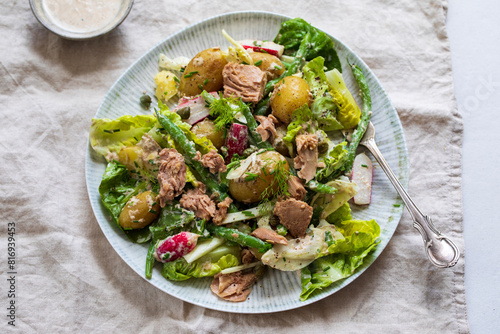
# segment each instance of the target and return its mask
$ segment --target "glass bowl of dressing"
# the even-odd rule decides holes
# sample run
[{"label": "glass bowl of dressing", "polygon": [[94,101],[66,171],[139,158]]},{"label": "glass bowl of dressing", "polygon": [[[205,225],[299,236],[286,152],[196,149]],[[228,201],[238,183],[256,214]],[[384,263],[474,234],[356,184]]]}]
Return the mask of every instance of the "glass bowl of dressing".
[{"label": "glass bowl of dressing", "polygon": [[33,12],[38,21],[49,30],[58,35],[64,38],[74,40],[82,40],[94,38],[110,32],[122,23],[129,13],[133,4],[133,0],[30,0],[30,5]]}]

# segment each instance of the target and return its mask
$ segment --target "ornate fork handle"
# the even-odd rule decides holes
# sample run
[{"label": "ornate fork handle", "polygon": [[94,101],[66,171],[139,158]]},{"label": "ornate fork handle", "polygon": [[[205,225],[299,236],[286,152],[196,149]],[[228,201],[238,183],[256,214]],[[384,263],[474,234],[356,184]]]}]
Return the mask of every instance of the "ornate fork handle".
[{"label": "ornate fork handle", "polygon": [[441,268],[452,267],[457,263],[460,256],[460,252],[458,248],[451,240],[436,229],[433,224],[430,216],[424,216],[412,200],[395,175],[382,155],[376,144],[374,139],[371,138],[360,143],[362,145],[369,149],[369,150],[378,162],[401,197],[412,217],[413,221],[413,225],[420,233],[423,239],[426,253],[432,264]]}]

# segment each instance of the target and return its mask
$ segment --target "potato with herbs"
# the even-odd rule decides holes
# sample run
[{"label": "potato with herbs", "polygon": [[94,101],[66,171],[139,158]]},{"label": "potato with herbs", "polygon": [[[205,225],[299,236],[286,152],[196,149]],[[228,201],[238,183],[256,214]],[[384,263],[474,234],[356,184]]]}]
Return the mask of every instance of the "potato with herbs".
[{"label": "potato with herbs", "polygon": [[180,96],[194,96],[199,94],[204,90],[208,91],[208,92],[221,90],[223,86],[222,70],[227,63],[221,51],[218,47],[204,50],[197,54],[189,63],[186,67],[180,80],[179,87]]},{"label": "potato with herbs", "polygon": [[257,52],[251,52],[250,55],[253,61],[255,66],[259,67],[262,71],[266,73],[268,81],[277,78],[285,72],[285,68],[282,62],[277,57],[267,53]]},{"label": "potato with herbs", "polygon": [[[289,172],[289,166],[285,158],[277,152],[273,151],[269,151],[259,154],[255,154],[255,162],[249,165],[244,172],[237,178],[229,180],[229,191],[233,199],[245,203],[251,203],[258,202],[263,199],[276,195],[279,190],[280,182],[285,182]],[[239,167],[246,167],[243,161]],[[250,157],[246,159],[252,159],[252,155]]]},{"label": "potato with herbs", "polygon": [[285,124],[291,123],[293,112],[304,104],[310,105],[312,101],[312,95],[309,87],[306,81],[300,77],[292,76],[288,76],[279,81],[275,86],[271,100],[272,114]]},{"label": "potato with herbs", "polygon": [[199,138],[205,137],[210,140],[215,147],[219,149],[224,145],[225,141],[224,135],[224,131],[219,131],[217,130],[213,121],[207,118],[204,120],[194,125],[190,130]]},{"label": "potato with herbs", "polygon": [[127,229],[140,229],[152,223],[158,216],[160,212],[160,206],[157,202],[151,191],[145,191],[131,198],[122,209],[119,218],[119,223],[122,228]]}]

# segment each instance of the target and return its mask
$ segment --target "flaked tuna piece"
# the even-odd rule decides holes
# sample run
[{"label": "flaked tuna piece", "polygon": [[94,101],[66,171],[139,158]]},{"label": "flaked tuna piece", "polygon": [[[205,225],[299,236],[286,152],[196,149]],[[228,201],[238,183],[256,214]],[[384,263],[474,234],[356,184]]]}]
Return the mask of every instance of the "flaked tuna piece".
[{"label": "flaked tuna piece", "polygon": [[288,189],[290,196],[298,200],[304,200],[305,196],[307,192],[302,182],[297,176],[291,175],[288,179],[287,181]]},{"label": "flaked tuna piece", "polygon": [[275,139],[278,135],[277,133],[276,126],[279,122],[274,116],[270,115],[268,117],[264,116],[255,116],[255,119],[260,123],[258,127],[256,128],[256,132],[260,134],[262,138],[262,141],[266,141],[269,139],[270,142],[273,143]]},{"label": "flaked tuna piece", "polygon": [[244,65],[233,62],[231,62],[224,66],[223,73],[224,97],[229,97],[231,96],[242,99],[242,101],[256,103],[262,99],[265,86],[267,82],[267,78],[265,73],[255,66]]},{"label": "flaked tuna piece", "polygon": [[316,134],[312,134],[304,133],[296,136],[297,155],[294,160],[294,166],[298,171],[298,176],[303,179],[307,182],[314,178],[316,173],[316,169],[318,162],[318,139]]},{"label": "flaked tuna piece", "polygon": [[186,172],[187,168],[182,155],[172,148],[164,148],[159,155],[159,160],[160,164],[157,178],[160,185],[160,192],[157,199],[159,201],[161,208],[165,206],[167,202],[172,200],[179,195],[180,195],[186,183]]},{"label": "flaked tuna piece", "polygon": [[212,149],[206,154],[201,158],[201,162],[204,167],[209,168],[210,172],[213,174],[224,172],[228,169],[227,168],[221,155],[217,153],[217,151]]},{"label": "flaked tuna piece", "polygon": [[231,198],[227,197],[223,201],[217,204],[218,209],[215,213],[213,217],[213,223],[217,225],[220,225],[227,215],[227,210],[233,201]]},{"label": "flaked tuna piece", "polygon": [[293,198],[288,199],[283,201],[278,201],[275,206],[274,210],[274,214],[278,216],[281,224],[285,226],[290,234],[294,237],[304,237],[311,220],[313,212],[313,208],[305,202],[297,200]]},{"label": "flaked tuna piece", "polygon": [[188,190],[188,192],[182,195],[180,200],[180,204],[184,209],[190,210],[194,212],[196,217],[203,219],[207,221],[211,219],[215,215],[216,209],[215,202],[211,200],[209,196],[204,193],[204,187],[200,187]]},{"label": "flaked tuna piece", "polygon": [[229,274],[220,274],[215,275],[211,285],[212,292],[225,300],[233,302],[241,302],[245,301],[252,290],[253,285],[263,273],[263,268],[260,268],[255,271],[251,271],[247,273],[240,271]]},{"label": "flaked tuna piece", "polygon": [[248,264],[254,262],[255,262],[256,259],[252,252],[248,249],[243,249],[241,252],[241,260],[243,264]]},{"label": "flaked tuna piece", "polygon": [[287,239],[283,236],[280,235],[272,229],[264,227],[261,227],[256,229],[250,234],[253,236],[264,241],[266,241],[272,244],[274,244],[287,245],[288,243]]}]

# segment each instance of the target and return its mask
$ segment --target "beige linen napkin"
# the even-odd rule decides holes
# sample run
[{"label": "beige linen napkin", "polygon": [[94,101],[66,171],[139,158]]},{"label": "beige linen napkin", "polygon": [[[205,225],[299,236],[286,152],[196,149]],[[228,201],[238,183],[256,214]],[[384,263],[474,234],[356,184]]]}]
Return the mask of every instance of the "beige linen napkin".
[{"label": "beige linen napkin", "polygon": [[[133,61],[167,36],[202,19],[231,11],[262,10],[303,18],[345,42],[371,67],[391,97],[403,124],[411,162],[410,193],[424,212],[432,217],[437,227],[452,238],[463,251],[461,189],[461,151],[462,123],[454,102],[449,45],[445,29],[446,4],[439,0],[315,1],[277,1],[249,0],[237,3],[225,1],[136,1],[129,17],[116,31],[99,39],[83,42],[63,40],[44,29],[32,15],[27,1],[1,2],[0,7],[0,204],[1,237],[0,266],[0,332],[16,329],[21,333],[94,332],[124,332],[128,333],[251,332],[461,333],[468,332],[464,287],[464,258],[452,269],[435,269],[425,257],[421,237],[412,227],[409,215],[405,213],[393,238],[382,254],[366,272],[344,289],[316,303],[295,310],[273,314],[253,315],[230,314],[206,309],[176,299],[155,288],[129,268],[114,251],[101,232],[90,206],[85,183],[84,162],[90,120],[110,86]],[[8,302],[7,230],[9,221],[16,225],[16,327],[8,326]]]}]

